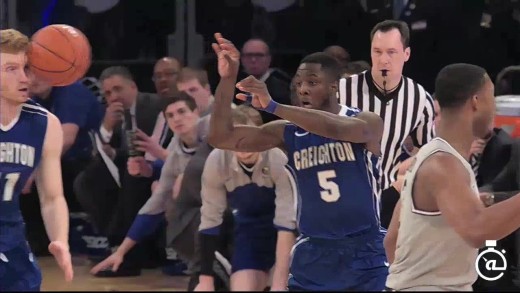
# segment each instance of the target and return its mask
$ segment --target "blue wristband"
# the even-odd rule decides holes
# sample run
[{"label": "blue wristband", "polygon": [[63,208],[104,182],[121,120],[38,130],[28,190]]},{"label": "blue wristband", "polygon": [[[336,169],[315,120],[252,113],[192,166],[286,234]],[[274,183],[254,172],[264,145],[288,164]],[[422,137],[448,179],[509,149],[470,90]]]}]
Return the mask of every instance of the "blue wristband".
[{"label": "blue wristband", "polygon": [[278,105],[277,101],[276,103],[273,99],[271,99],[268,105],[262,110],[269,113],[274,114],[275,111]]},{"label": "blue wristband", "polygon": [[[279,104],[272,99],[271,99],[269,103],[266,108],[258,109],[272,114],[274,114],[275,111],[278,105]],[[252,103],[253,95],[250,93],[246,93],[246,101],[250,104]]]}]

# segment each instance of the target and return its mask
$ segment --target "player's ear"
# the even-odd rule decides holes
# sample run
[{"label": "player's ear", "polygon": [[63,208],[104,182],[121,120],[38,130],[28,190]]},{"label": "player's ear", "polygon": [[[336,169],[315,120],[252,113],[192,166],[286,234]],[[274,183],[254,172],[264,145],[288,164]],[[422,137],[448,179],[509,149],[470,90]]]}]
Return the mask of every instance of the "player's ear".
[{"label": "player's ear", "polygon": [[339,81],[337,80],[334,81],[330,83],[330,88],[331,92],[335,93],[338,92],[339,85]]},{"label": "player's ear", "polygon": [[478,108],[479,98],[477,95],[474,95],[471,99],[471,105],[473,110],[476,111],[477,111]]}]

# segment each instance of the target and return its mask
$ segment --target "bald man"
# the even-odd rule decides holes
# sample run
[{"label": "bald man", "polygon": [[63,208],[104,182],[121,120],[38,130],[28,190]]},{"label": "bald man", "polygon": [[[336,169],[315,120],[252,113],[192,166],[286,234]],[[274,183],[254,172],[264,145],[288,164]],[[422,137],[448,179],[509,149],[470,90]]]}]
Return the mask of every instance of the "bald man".
[{"label": "bald man", "polygon": [[[252,75],[258,79],[265,82],[270,93],[274,101],[284,104],[291,105],[290,90],[291,77],[286,73],[278,69],[269,67],[271,66],[272,57],[269,46],[266,42],[258,38],[252,38],[245,42],[241,51],[241,57],[242,71],[238,77],[238,81],[250,75]],[[280,118],[272,114],[262,111],[261,113],[263,124]],[[233,103],[240,104],[243,102],[235,99]]]},{"label": "bald man", "polygon": [[182,66],[179,60],[173,57],[163,57],[158,60],[155,65],[154,68],[152,79],[155,85],[156,90],[157,94],[163,98],[170,97],[174,95],[178,92],[176,84],[178,75],[182,67]]},{"label": "bald man", "polygon": [[327,47],[323,52],[333,57],[339,62],[342,67],[346,67],[347,65],[350,61],[350,54],[342,47],[337,45],[334,45]]}]

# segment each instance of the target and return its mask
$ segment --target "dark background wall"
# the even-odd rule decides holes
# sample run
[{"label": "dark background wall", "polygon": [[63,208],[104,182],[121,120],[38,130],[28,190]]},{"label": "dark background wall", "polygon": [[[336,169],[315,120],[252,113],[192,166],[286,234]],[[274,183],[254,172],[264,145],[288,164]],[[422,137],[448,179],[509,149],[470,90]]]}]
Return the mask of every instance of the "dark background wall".
[{"label": "dark background wall", "polygon": [[[213,32],[220,31],[240,46],[252,35],[263,37],[271,43],[273,55],[273,66],[282,68],[292,75],[301,57],[309,53],[323,50],[327,45],[339,44],[349,51],[353,60],[365,60],[370,62],[370,47],[369,32],[373,25],[382,20],[392,18],[393,0],[295,0],[293,5],[281,11],[269,13],[253,5],[250,0],[186,0],[196,2],[196,31],[204,37],[204,51],[211,62],[211,44]],[[405,67],[405,74],[415,79],[432,92],[435,75],[443,65],[455,62],[471,62],[485,67],[493,78],[504,67],[520,63],[520,2],[511,0],[410,0],[400,17],[412,26],[411,45],[412,52],[411,59]],[[115,6],[107,11],[94,14],[70,0],[18,0],[18,21],[24,33],[31,34],[44,25],[52,23],[66,23],[80,28],[92,42],[94,63],[88,75],[95,76],[109,64],[127,64],[136,76],[143,90],[153,90],[150,78],[154,60],[166,55],[168,51],[167,36],[176,30],[175,0],[119,0]],[[491,16],[492,21],[487,25],[480,25],[484,14]],[[427,25],[424,29],[414,29],[420,23]],[[215,72],[209,72],[210,76],[215,76]],[[208,70],[215,70],[209,65]],[[186,56],[175,56],[182,59]]]}]

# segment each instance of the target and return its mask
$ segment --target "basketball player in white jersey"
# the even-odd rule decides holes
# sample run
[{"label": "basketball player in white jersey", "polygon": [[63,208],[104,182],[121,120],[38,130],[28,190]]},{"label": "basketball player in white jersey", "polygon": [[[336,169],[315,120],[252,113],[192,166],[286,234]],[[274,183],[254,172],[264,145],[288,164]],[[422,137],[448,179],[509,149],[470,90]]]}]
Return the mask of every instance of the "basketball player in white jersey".
[{"label": "basketball player in white jersey", "polygon": [[520,227],[520,196],[516,196],[486,208],[480,198],[474,174],[468,161],[473,140],[487,132],[493,120],[495,111],[494,86],[484,69],[471,64],[452,64],[442,69],[437,76],[435,88],[436,97],[440,105],[442,118],[436,126],[437,137],[420,149],[406,173],[400,199],[387,234],[387,239],[391,239],[395,242],[386,241],[385,247],[396,247],[394,255],[391,251],[387,257],[391,265],[386,284],[387,290],[410,291],[429,290],[472,291],[472,285],[477,278],[475,264],[479,248],[484,246],[486,240],[498,240],[508,235]]}]

